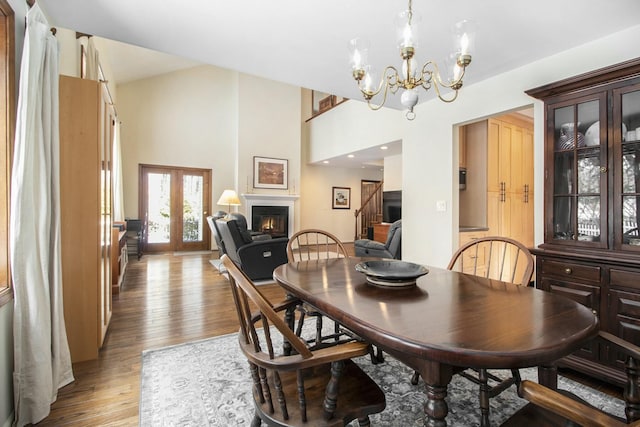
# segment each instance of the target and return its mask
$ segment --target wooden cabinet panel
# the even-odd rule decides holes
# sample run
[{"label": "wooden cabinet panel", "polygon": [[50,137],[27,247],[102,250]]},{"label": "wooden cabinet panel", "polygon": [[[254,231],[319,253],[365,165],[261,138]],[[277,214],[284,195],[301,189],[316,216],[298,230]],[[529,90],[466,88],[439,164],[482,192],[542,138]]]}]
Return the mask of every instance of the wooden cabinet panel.
[{"label": "wooden cabinet panel", "polygon": [[375,223],[377,224],[373,224],[374,233],[373,240],[383,243],[386,243],[386,241],[389,229],[391,225],[390,223]]},{"label": "wooden cabinet panel", "polygon": [[113,108],[103,96],[103,83],[95,81],[64,76],[60,76],[59,95],[60,111],[60,186],[61,208],[61,237],[64,313],[68,341],[73,362],[96,359],[104,339],[111,316],[112,307],[111,280],[111,241],[112,237],[111,202],[111,132],[107,130],[112,124],[105,122]]},{"label": "wooden cabinet panel", "polygon": [[[600,286],[585,285],[575,282],[562,281],[550,278],[543,278],[538,285],[541,289],[566,297],[590,308],[596,312],[599,312],[600,306]],[[590,360],[598,360],[599,356],[599,348],[596,342],[589,342],[573,354],[576,356]]]},{"label": "wooden cabinet panel", "polygon": [[[608,312],[607,323],[605,326],[606,330],[632,343],[640,343],[640,294],[614,290],[610,290],[608,301]],[[604,360],[622,370],[624,367],[625,360],[624,356],[616,352],[610,348],[604,348]]]}]

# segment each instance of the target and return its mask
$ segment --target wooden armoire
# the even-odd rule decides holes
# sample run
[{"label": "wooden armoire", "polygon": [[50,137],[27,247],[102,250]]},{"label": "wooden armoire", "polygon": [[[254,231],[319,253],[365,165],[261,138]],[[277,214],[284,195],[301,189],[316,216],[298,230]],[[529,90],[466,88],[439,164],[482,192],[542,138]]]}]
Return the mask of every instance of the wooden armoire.
[{"label": "wooden armoire", "polygon": [[115,123],[115,113],[106,89],[106,83],[61,75],[59,84],[61,230],[64,315],[72,362],[96,359],[109,325],[112,311],[111,245],[112,227],[112,192],[111,159],[113,147],[113,131]]}]

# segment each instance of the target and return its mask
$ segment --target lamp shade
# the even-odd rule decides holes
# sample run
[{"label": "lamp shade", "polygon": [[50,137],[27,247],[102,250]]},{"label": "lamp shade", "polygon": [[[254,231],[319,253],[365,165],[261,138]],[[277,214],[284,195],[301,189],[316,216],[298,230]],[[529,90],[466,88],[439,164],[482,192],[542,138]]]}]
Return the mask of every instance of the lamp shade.
[{"label": "lamp shade", "polygon": [[230,209],[230,206],[237,206],[241,205],[240,201],[235,191],[233,190],[228,189],[224,190],[217,203],[219,205],[227,205]]}]

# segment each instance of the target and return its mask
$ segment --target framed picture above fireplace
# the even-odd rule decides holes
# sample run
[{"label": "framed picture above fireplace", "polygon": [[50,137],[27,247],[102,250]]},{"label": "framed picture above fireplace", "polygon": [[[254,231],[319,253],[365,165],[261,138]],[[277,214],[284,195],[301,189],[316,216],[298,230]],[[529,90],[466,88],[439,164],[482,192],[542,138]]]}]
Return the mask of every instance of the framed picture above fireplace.
[{"label": "framed picture above fireplace", "polygon": [[288,189],[288,159],[283,159],[271,158],[254,156],[254,180],[253,187],[256,188],[283,189]]},{"label": "framed picture above fireplace", "polygon": [[350,209],[350,187],[332,187],[332,209]]}]

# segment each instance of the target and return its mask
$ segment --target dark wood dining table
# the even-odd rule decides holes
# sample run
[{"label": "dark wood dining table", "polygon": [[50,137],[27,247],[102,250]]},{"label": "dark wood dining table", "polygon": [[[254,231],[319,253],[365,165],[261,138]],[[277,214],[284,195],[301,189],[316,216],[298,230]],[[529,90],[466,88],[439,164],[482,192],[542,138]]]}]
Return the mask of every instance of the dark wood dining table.
[{"label": "dark wood dining table", "polygon": [[419,278],[415,287],[392,288],[369,284],[364,274],[356,271],[355,265],[364,260],[357,258],[302,261],[278,266],[272,276],[287,292],[312,305],[331,318],[420,373],[425,385],[425,425],[431,427],[446,427],[447,404],[445,400],[448,386],[456,367],[481,368],[509,368],[539,367],[539,380],[549,386],[556,386],[557,376],[554,361],[569,355],[598,333],[598,319],[589,309],[569,299],[536,289],[427,266],[429,273]]}]

